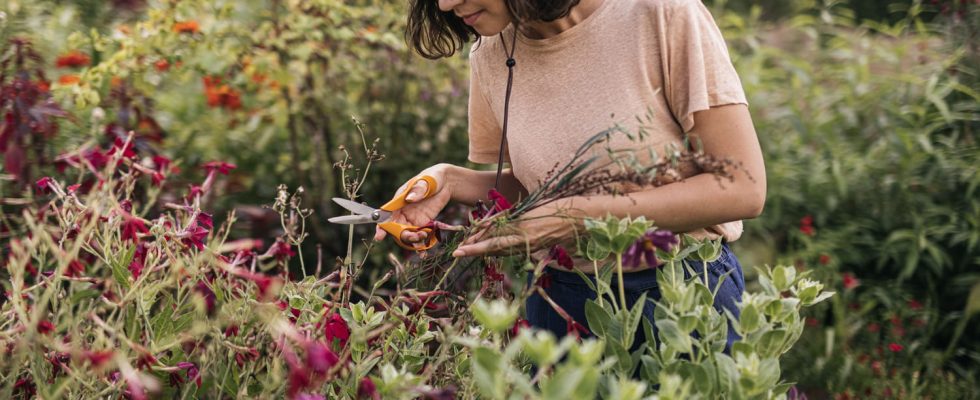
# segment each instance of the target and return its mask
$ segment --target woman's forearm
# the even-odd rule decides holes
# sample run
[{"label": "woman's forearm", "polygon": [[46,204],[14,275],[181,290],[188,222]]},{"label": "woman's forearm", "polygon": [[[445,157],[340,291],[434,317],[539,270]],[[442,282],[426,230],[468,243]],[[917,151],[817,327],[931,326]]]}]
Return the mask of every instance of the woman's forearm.
[{"label": "woman's forearm", "polygon": [[605,195],[572,197],[569,207],[577,211],[577,215],[599,218],[609,214],[619,218],[644,216],[654,221],[657,227],[677,232],[687,232],[723,223],[757,217],[762,211],[765,200],[765,185],[751,180],[745,176],[737,177],[735,182],[720,179],[705,172],[682,181],[625,195]]},{"label": "woman's forearm", "polygon": [[[488,191],[493,188],[496,178],[496,171],[480,171],[458,166],[451,166],[449,169],[448,180],[453,189],[452,200],[471,206],[475,204],[477,200],[486,200]],[[512,202],[527,196],[527,191],[508,168],[503,170],[498,191]]]}]

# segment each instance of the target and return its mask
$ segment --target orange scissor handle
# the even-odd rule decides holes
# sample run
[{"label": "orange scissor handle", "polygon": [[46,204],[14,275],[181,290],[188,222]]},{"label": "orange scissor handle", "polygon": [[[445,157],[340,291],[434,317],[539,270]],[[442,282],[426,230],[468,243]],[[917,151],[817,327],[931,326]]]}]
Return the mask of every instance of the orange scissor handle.
[{"label": "orange scissor handle", "polygon": [[[389,233],[400,247],[410,250],[414,250],[418,251],[422,250],[426,250],[432,247],[437,243],[438,239],[433,229],[428,227],[422,228],[410,225],[401,224],[396,222],[390,221],[378,224],[379,227]],[[413,246],[412,244],[406,243],[401,240],[401,235],[403,231],[418,232],[424,232],[428,235],[424,243],[417,243]]]},{"label": "orange scissor handle", "polygon": [[427,198],[436,192],[437,186],[435,179],[432,177],[427,175],[424,175],[411,179],[405,186],[405,190],[393,199],[384,205],[380,207],[382,210],[391,211],[399,210],[408,204],[405,199],[411,190],[418,181],[423,180],[427,182],[428,186],[427,190],[420,200]]},{"label": "orange scissor handle", "polygon": [[[434,246],[438,241],[435,233],[432,228],[422,228],[415,226],[402,224],[391,221],[379,223],[378,226],[393,236],[397,244],[403,248],[411,250],[425,250]],[[408,204],[406,198],[418,181],[423,180],[427,182],[427,190],[420,200],[427,198],[434,194],[437,189],[437,185],[436,180],[431,176],[427,175],[423,175],[410,180],[405,186],[405,190],[393,199],[381,207],[382,210],[389,211],[395,211],[400,209]],[[424,243],[417,243],[414,247],[412,244],[404,243],[401,239],[402,232],[406,230],[412,232],[427,232],[427,237]]]}]

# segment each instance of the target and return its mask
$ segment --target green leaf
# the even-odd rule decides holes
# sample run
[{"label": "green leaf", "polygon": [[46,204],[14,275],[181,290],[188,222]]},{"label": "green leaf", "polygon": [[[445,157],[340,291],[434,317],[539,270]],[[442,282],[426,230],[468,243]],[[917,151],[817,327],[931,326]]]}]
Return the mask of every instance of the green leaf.
[{"label": "green leaf", "polygon": [[691,351],[692,341],[690,336],[686,333],[682,332],[674,321],[670,320],[657,320],[656,323],[662,341],[669,347],[681,353],[687,353]]},{"label": "green leaf", "polygon": [[[646,298],[647,294],[645,291],[633,306],[632,310],[625,314],[626,318],[622,331],[623,345],[627,348],[631,348],[635,339],[636,333],[643,315],[644,308],[646,304]],[[620,312],[626,312],[625,310]]]},{"label": "green leaf", "polygon": [[127,268],[132,261],[133,255],[134,257],[136,247],[134,245],[130,245],[126,251],[117,261],[111,262],[112,275],[115,281],[121,286],[127,290],[130,290],[130,278],[132,275]]},{"label": "green leaf", "polygon": [[741,314],[739,320],[740,327],[743,334],[750,334],[759,328],[761,318],[762,318],[758,309],[754,304],[748,304],[741,310]]},{"label": "green leaf", "polygon": [[967,318],[980,311],[980,282],[978,282],[973,285],[970,292],[966,303],[965,314]]},{"label": "green leaf", "polygon": [[[588,299],[585,304],[585,315],[590,329],[599,337],[607,340],[612,339],[618,340],[619,335],[610,335],[614,322],[612,316],[607,310],[600,306],[593,300]],[[622,330],[618,326],[617,331]]]}]

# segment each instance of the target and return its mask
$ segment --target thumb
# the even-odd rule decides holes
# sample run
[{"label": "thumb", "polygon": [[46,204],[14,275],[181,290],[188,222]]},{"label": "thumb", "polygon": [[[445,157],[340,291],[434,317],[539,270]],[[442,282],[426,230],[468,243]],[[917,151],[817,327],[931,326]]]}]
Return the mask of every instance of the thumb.
[{"label": "thumb", "polygon": [[376,241],[380,241],[384,239],[388,233],[379,227],[376,227],[376,231],[374,236],[374,240]]},{"label": "thumb", "polygon": [[406,202],[414,202],[422,199],[428,189],[428,184],[425,180],[420,180],[411,188],[409,193],[406,197]]}]

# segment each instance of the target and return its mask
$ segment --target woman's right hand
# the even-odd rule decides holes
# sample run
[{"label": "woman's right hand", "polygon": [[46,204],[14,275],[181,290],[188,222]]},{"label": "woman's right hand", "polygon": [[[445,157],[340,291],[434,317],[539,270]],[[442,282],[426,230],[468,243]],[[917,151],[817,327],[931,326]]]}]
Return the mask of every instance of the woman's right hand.
[{"label": "woman's right hand", "polygon": [[[428,189],[428,183],[421,179],[411,188],[406,188],[404,183],[396,192],[396,197],[405,190],[411,190],[405,199],[407,204],[402,208],[393,212],[391,216],[391,220],[398,223],[419,226],[423,226],[434,220],[435,218],[448,203],[452,197],[453,189],[451,175],[454,165],[443,163],[429,167],[421,172],[416,176],[429,175],[436,181],[436,191],[426,198],[422,198]],[[427,239],[427,234],[423,232],[415,232],[403,231],[401,241],[407,244],[423,242]],[[380,241],[386,237],[387,232],[378,227],[373,240]]]}]

